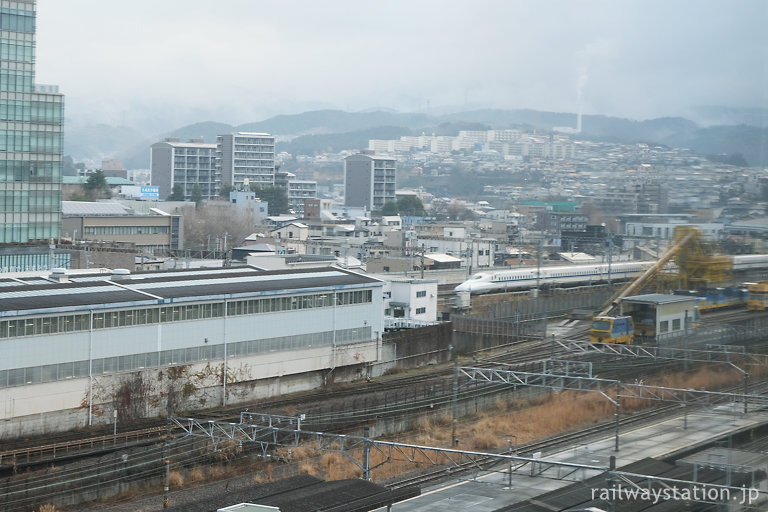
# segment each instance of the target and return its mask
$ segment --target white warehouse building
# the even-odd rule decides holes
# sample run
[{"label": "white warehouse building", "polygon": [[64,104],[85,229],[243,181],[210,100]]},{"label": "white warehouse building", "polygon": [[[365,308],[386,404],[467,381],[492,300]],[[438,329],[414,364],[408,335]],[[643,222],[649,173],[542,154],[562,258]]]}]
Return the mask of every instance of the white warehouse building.
[{"label": "white warehouse building", "polygon": [[46,277],[0,279],[0,412],[0,438],[62,430],[91,424],[111,422],[115,410],[120,421],[189,409],[214,406],[315,387],[333,379],[350,380],[366,376],[371,364],[380,359],[383,324],[382,281],[339,268],[268,271],[242,267],[234,268],[162,272],[67,275],[58,270]]}]

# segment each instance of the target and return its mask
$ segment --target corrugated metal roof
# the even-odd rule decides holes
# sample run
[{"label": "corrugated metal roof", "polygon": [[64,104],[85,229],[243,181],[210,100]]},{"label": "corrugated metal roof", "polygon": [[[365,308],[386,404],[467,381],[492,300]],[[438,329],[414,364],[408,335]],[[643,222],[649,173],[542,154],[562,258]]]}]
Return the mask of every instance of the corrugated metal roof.
[{"label": "corrugated metal roof", "polygon": [[173,299],[203,300],[212,296],[243,295],[306,289],[328,289],[344,286],[381,283],[378,279],[333,267],[321,269],[295,269],[263,272],[249,266],[240,268],[185,270],[169,272],[149,272],[129,275],[124,279],[112,282],[109,275],[71,277],[68,283],[42,282],[32,284],[9,280],[0,281],[0,312],[27,311],[54,308],[75,308],[86,306],[102,308],[128,302],[155,303]]},{"label": "corrugated metal roof", "polygon": [[461,259],[448,255],[444,254],[434,253],[425,254],[425,258],[429,259],[436,262],[443,263],[456,262],[460,262]]},{"label": "corrugated metal roof", "polygon": [[106,202],[67,201],[62,201],[62,215],[67,216],[92,216],[131,215],[124,206],[118,203]]},{"label": "corrugated metal roof", "polygon": [[650,294],[627,297],[622,299],[623,302],[638,303],[665,304],[679,302],[698,302],[699,298],[687,296],[662,294],[657,293],[655,294]]},{"label": "corrugated metal roof", "polygon": [[22,286],[17,290],[0,292],[0,311],[26,311],[65,307],[90,306],[97,306],[149,300],[146,295],[136,291],[127,290],[116,285],[103,282],[94,282],[90,283],[50,283],[50,285],[29,287]]},{"label": "corrugated metal roof", "polygon": [[281,512],[316,512],[327,511],[366,512],[378,509],[421,494],[417,487],[409,487],[393,490],[372,482],[359,479],[352,479],[327,482],[308,475],[301,475],[260,485],[232,490],[218,494],[211,494],[194,502],[170,507],[169,512],[179,511],[190,512],[209,512],[219,510],[224,506],[245,503],[251,503],[278,507]]}]

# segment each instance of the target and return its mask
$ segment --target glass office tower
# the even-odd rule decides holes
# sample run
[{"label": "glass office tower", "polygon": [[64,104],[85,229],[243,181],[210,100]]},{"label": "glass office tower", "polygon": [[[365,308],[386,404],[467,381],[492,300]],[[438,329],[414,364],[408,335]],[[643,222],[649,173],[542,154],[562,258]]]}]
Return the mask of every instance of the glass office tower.
[{"label": "glass office tower", "polygon": [[61,216],[61,168],[63,145],[63,97],[56,86],[35,85],[35,42],[36,0],[0,0],[0,243],[22,243],[34,240],[45,240],[59,237]]}]

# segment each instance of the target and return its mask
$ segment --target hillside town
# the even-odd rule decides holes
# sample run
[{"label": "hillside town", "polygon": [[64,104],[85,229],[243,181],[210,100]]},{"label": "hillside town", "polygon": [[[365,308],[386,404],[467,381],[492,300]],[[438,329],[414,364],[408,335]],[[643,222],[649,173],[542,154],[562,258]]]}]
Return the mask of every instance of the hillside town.
[{"label": "hillside town", "polygon": [[[369,140],[369,148],[308,156],[275,152],[275,134],[241,132],[219,136],[217,142],[169,139],[152,145],[149,171],[123,169],[118,161],[104,161],[100,169],[83,169],[63,186],[62,230],[52,257],[69,261],[72,268],[123,266],[132,270],[221,265],[250,265],[269,270],[336,265],[393,278],[420,276],[455,285],[480,270],[565,261],[598,262],[654,258],[670,244],[676,226],[691,225],[735,254],[766,251],[768,175],[761,169],[733,165],[688,150],[645,144],[623,144],[583,140],[573,133],[528,134],[518,130],[459,131],[457,136],[403,137],[399,140]],[[454,299],[446,299],[446,304],[388,309],[388,315],[419,323],[449,319]],[[48,265],[49,249],[46,244],[31,258]],[[88,188],[97,177],[104,182],[98,190]],[[16,269],[34,270],[34,263]]]},{"label": "hillside town", "polygon": [[[555,2],[547,6],[495,0],[464,6],[423,2],[239,2],[213,8],[204,0],[38,2],[34,0],[0,0],[0,462],[0,509],[4,512],[390,512],[576,512],[756,511],[768,509],[768,173],[764,59],[765,7],[755,2]],[[36,81],[52,76],[60,86]]]}]

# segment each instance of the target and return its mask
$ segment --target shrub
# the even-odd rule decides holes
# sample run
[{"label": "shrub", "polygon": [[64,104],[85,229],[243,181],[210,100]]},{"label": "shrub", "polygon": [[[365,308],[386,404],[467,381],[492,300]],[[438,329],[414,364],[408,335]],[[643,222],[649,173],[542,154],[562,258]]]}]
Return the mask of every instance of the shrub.
[{"label": "shrub", "polygon": [[196,482],[204,480],[205,476],[203,470],[197,467],[194,467],[189,473],[189,477],[191,481]]},{"label": "shrub", "polygon": [[176,471],[172,471],[169,473],[168,480],[169,486],[172,488],[181,488],[184,483],[184,476],[180,472]]}]

